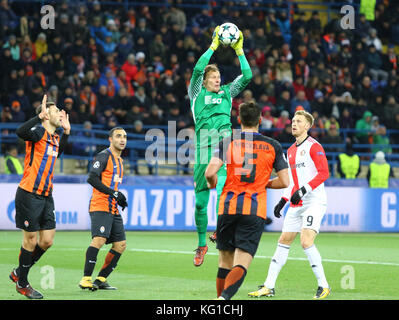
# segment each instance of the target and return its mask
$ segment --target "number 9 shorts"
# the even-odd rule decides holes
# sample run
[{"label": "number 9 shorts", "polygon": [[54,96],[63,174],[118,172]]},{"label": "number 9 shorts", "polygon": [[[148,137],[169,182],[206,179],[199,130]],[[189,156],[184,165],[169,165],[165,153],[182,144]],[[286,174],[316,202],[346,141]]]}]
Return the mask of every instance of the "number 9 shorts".
[{"label": "number 9 shorts", "polygon": [[292,207],[290,206],[285,216],[283,225],[282,232],[301,232],[302,228],[311,229],[319,233],[321,222],[326,212],[327,206],[322,204],[314,204],[308,205],[304,205],[299,207]]}]

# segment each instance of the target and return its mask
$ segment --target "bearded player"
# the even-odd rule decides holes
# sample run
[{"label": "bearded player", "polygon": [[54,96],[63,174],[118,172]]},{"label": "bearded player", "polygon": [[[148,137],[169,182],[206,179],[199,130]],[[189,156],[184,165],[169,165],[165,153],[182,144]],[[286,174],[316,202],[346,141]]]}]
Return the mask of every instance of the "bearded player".
[{"label": "bearded player", "polygon": [[[118,190],[123,178],[123,162],[121,155],[126,146],[127,140],[127,135],[124,129],[120,127],[115,127],[109,131],[109,138],[110,146],[96,155],[89,173],[88,182],[93,188],[93,192],[89,206],[92,239],[90,244],[86,251],[83,277],[79,283],[80,288],[94,291],[99,289],[108,290],[114,290],[117,288],[108,284],[107,278],[116,267],[119,260],[126,247],[126,239],[122,216],[119,211],[118,206],[123,210],[128,206],[125,195]],[[106,256],[105,261],[99,273],[94,282],[92,280],[92,274],[96,265],[98,252],[102,248],[104,244],[113,244]]]},{"label": "bearded player", "polygon": [[[56,161],[65,149],[71,129],[68,116],[64,110],[60,110],[53,102],[47,102],[47,96],[44,95],[41,106],[37,110],[37,115],[23,124],[17,129],[16,134],[25,141],[26,151],[23,176],[16,192],[15,201],[15,214],[16,227],[22,230],[23,237],[18,259],[20,265],[12,271],[9,277],[16,285],[16,291],[30,299],[42,299],[43,295],[29,284],[28,275],[31,268],[53,244],[56,226],[55,207],[52,195],[53,187],[53,177]],[[62,137],[57,133],[57,129],[63,127]]]},{"label": "bearded player", "polygon": [[[240,63],[242,74],[237,77],[233,82],[225,85],[221,85],[221,76],[218,67],[214,64],[208,64],[213,54],[220,45],[218,34],[219,26],[214,30],[212,43],[208,50],[200,57],[194,68],[188,91],[191,108],[195,124],[196,150],[196,159],[194,169],[195,207],[195,220],[198,237],[198,245],[194,259],[194,266],[201,266],[208,248],[206,241],[206,234],[208,221],[207,210],[210,192],[205,177],[205,170],[213,153],[213,149],[218,146],[219,142],[224,138],[231,135],[231,118],[232,99],[238,95],[249,83],[252,78],[252,72],[244,54],[243,47],[243,35],[240,30],[239,40],[231,46],[235,51]],[[226,178],[226,169],[224,165],[218,172],[218,183],[216,187],[217,193],[217,208],[219,200]]]}]

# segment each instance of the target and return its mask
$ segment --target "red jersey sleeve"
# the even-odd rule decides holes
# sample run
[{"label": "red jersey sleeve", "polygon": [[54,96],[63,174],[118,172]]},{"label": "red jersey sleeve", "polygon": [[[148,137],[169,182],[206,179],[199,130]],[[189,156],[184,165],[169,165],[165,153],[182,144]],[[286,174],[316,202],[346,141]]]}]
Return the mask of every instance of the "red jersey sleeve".
[{"label": "red jersey sleeve", "polygon": [[329,171],[328,162],[323,147],[318,143],[314,143],[310,149],[310,155],[314,163],[318,173],[317,174],[312,180],[308,182],[308,184],[311,188],[313,190],[316,188],[326,180],[328,179],[329,175]]}]

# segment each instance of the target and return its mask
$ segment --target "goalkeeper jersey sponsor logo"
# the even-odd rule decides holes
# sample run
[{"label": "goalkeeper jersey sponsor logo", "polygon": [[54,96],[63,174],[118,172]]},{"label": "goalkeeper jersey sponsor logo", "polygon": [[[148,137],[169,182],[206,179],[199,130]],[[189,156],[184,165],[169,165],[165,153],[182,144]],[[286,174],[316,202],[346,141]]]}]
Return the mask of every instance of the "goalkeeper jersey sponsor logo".
[{"label": "goalkeeper jersey sponsor logo", "polygon": [[220,104],[222,103],[222,99],[221,97],[217,98],[212,96],[213,95],[208,95],[206,96],[205,97],[205,105],[212,104]]}]

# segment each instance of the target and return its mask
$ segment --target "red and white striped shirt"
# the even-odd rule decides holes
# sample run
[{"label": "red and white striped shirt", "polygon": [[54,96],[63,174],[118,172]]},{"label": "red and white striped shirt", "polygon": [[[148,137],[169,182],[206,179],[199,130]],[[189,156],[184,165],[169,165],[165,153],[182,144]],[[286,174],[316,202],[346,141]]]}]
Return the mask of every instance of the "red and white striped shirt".
[{"label": "red and white striped shirt", "polygon": [[284,191],[283,197],[288,201],[297,190],[304,186],[307,192],[306,193],[298,205],[290,204],[291,207],[297,207],[310,204],[327,204],[327,199],[324,185],[324,181],[328,179],[329,175],[329,169],[327,159],[323,148],[320,143],[313,138],[309,136],[298,146],[295,142],[287,151],[287,158],[289,166],[290,185]]}]

